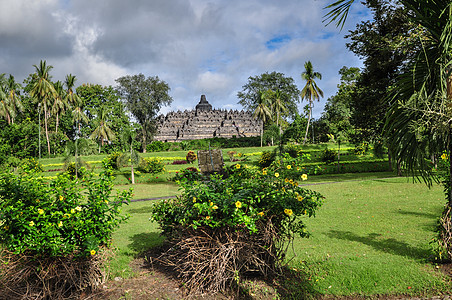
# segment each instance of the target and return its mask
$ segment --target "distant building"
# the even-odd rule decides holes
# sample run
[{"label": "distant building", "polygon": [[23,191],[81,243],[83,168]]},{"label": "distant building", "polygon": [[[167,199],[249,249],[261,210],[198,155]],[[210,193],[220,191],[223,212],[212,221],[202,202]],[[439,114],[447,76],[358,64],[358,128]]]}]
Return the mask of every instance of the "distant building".
[{"label": "distant building", "polygon": [[157,133],[153,140],[171,142],[218,137],[230,138],[234,137],[246,137],[259,136],[261,128],[261,121],[253,118],[250,112],[234,110],[224,110],[212,109],[212,105],[207,102],[205,95],[202,95],[200,101],[194,110],[186,111],[169,112],[166,116],[160,115],[157,119]]}]

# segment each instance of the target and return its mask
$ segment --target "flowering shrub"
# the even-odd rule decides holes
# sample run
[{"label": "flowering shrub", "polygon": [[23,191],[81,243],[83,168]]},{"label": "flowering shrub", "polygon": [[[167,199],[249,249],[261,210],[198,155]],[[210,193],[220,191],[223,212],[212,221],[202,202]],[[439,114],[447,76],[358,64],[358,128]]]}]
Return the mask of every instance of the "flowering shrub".
[{"label": "flowering shrub", "polygon": [[257,222],[271,218],[277,220],[280,233],[284,235],[291,235],[296,233],[307,237],[307,233],[302,218],[295,218],[303,215],[314,216],[317,208],[321,205],[323,197],[319,193],[302,188],[292,179],[282,175],[287,173],[282,169],[271,169],[260,171],[244,165],[237,164],[227,169],[229,177],[223,178],[218,175],[211,176],[209,181],[181,181],[180,183],[184,190],[182,196],[176,199],[159,202],[153,206],[153,219],[157,221],[165,233],[171,232],[175,225],[189,226],[195,229],[200,226],[218,227],[229,226],[241,228],[246,228],[251,232],[257,232]]},{"label": "flowering shrub", "polygon": [[51,257],[70,255],[82,257],[88,257],[96,254],[101,246],[108,245],[113,231],[126,218],[119,215],[121,205],[128,202],[131,196],[131,191],[122,192],[110,200],[113,178],[109,172],[104,172],[98,176],[88,175],[85,181],[79,182],[72,181],[68,175],[61,175],[49,185],[31,173],[26,173],[22,175],[6,174],[0,174],[0,242],[7,250],[16,254],[22,254]]},{"label": "flowering shrub", "polygon": [[42,164],[37,160],[33,158],[26,158],[21,161],[21,168],[23,172],[29,172],[40,173],[44,171]]},{"label": "flowering shrub", "polygon": [[274,152],[268,151],[264,151],[261,156],[258,162],[258,164],[261,168],[265,168],[269,166],[274,161],[276,157],[276,153]]},{"label": "flowering shrub", "polygon": [[120,168],[120,166],[118,164],[118,158],[120,158],[122,154],[121,152],[114,152],[110,154],[107,157],[102,160],[102,164],[104,169],[108,169],[110,168],[115,170],[119,170]]},{"label": "flowering shrub", "polygon": [[157,158],[144,158],[140,160],[140,161],[137,169],[142,172],[144,173],[157,174],[163,172],[164,172],[164,164],[161,159]]},{"label": "flowering shrub", "polygon": [[[276,273],[284,259],[287,241],[291,241],[296,233],[304,238],[309,235],[302,218],[314,216],[324,197],[317,192],[304,189],[293,179],[282,175],[292,171],[291,165],[261,170],[240,164],[236,164],[227,168],[225,175],[212,175],[202,180],[180,180],[183,191],[182,195],[175,199],[161,201],[152,206],[152,219],[157,221],[172,246],[163,256],[163,261],[174,267],[180,274],[190,291],[218,291],[224,289],[226,284],[239,280],[240,276],[250,270],[258,271],[262,274]],[[307,175],[303,174],[301,179],[307,179]]]},{"label": "flowering shrub", "polygon": [[197,156],[193,151],[189,151],[186,156],[186,161],[190,162],[188,163],[193,163],[197,158]]}]

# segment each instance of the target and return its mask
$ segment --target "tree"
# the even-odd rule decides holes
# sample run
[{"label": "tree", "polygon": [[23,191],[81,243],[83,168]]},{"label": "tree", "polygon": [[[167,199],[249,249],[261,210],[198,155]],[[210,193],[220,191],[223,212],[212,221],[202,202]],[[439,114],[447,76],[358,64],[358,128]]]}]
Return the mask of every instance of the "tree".
[{"label": "tree", "polygon": [[280,136],[282,134],[281,123],[281,113],[286,113],[287,111],[287,107],[285,106],[285,102],[283,98],[284,96],[278,88],[276,91],[268,90],[267,93],[267,97],[270,103],[271,111],[276,120],[276,126],[278,127]]},{"label": "tree", "polygon": [[50,156],[50,143],[48,131],[48,119],[50,115],[50,110],[52,99],[56,97],[57,93],[50,79],[49,73],[53,66],[47,65],[46,62],[41,60],[39,66],[35,65],[34,66],[36,70],[35,77],[35,81],[33,85],[32,89],[30,93],[32,98],[34,98],[36,103],[43,108],[44,112],[44,118],[46,137],[48,149],[48,153]]},{"label": "tree", "polygon": [[66,102],[71,106],[73,110],[72,112],[74,123],[76,123],[76,127],[78,128],[78,136],[80,137],[81,126],[81,122],[88,123],[88,119],[82,109],[83,103],[83,99],[76,93],[74,93],[73,89],[75,84],[76,78],[74,75],[70,74],[65,77],[65,84],[67,89],[66,92]]},{"label": "tree", "polygon": [[253,112],[261,101],[259,92],[267,91],[270,90],[275,92],[279,89],[281,104],[288,109],[281,113],[281,117],[285,118],[289,117],[294,118],[298,111],[297,105],[300,98],[300,92],[294,82],[293,78],[287,77],[282,73],[275,72],[269,73],[267,72],[260,75],[248,78],[248,82],[242,87],[242,91],[238,92],[237,97],[240,99],[239,102],[246,110]]},{"label": "tree", "polygon": [[133,143],[134,143],[136,137],[136,133],[133,130],[130,129],[126,130],[122,133],[122,139],[127,142],[130,148],[129,152],[124,153],[120,155],[117,159],[117,165],[120,166],[127,166],[129,161],[130,161],[131,173],[131,184],[135,184],[134,170],[134,166],[136,166],[139,164],[140,160],[139,154],[135,150],[133,147]]},{"label": "tree", "polygon": [[24,108],[21,101],[19,93],[19,90],[22,88],[20,84],[15,81],[14,77],[11,74],[6,82],[7,93],[7,97],[10,109],[11,115],[10,114],[11,119],[11,123],[14,123],[14,120],[17,115],[17,112],[22,112]]},{"label": "tree", "polygon": [[110,140],[110,143],[104,147],[104,151],[127,151],[130,145],[126,142],[122,140],[122,132],[129,129],[131,126],[125,105],[118,94],[113,87],[90,84],[85,84],[77,87],[77,93],[84,101],[83,110],[90,121],[87,126],[82,127],[82,136],[90,136],[96,127],[95,120],[98,116],[98,108],[103,107],[108,110],[109,127],[116,138],[114,140]]},{"label": "tree", "polygon": [[[447,250],[448,258],[452,258],[452,237],[451,226],[452,198],[452,161],[450,157],[452,150],[452,91],[452,1],[399,0],[400,4],[407,9],[409,19],[423,30],[423,37],[421,47],[410,61],[406,70],[396,82],[391,91],[390,97],[392,104],[387,116],[385,131],[390,142],[390,149],[394,156],[402,163],[412,176],[421,176],[427,184],[431,184],[432,180],[431,166],[425,161],[428,155],[442,149],[447,151],[449,156],[448,160],[449,168],[444,180],[447,204],[440,220],[442,228],[439,233],[440,245]],[[336,18],[340,16],[344,19],[349,8],[353,1],[340,0],[332,4],[334,8],[330,15]]]},{"label": "tree", "polygon": [[360,72],[359,68],[353,68],[355,67],[348,68],[344,66],[338,71],[341,76],[341,81],[338,85],[338,90],[336,94],[327,99],[322,115],[319,121],[324,123],[328,128],[328,133],[337,136],[342,136],[348,140],[353,131],[353,127],[351,123],[351,117],[354,110],[352,102],[354,94],[357,92],[357,82],[360,77]]},{"label": "tree", "polygon": [[108,116],[110,112],[105,106],[100,106],[97,111],[97,117],[94,122],[96,127],[90,137],[90,138],[99,140],[99,154],[101,149],[101,145],[103,146],[104,145],[104,141],[110,142],[115,139],[115,135],[111,129],[110,127],[110,123],[108,120]]},{"label": "tree", "polygon": [[257,105],[253,113],[253,118],[257,119],[261,121],[261,148],[263,145],[263,128],[265,123],[267,119],[271,117],[271,112],[268,106],[269,102],[268,101],[268,93],[260,91],[258,93],[258,100]]},{"label": "tree", "polygon": [[156,126],[155,121],[158,113],[162,106],[171,104],[173,99],[169,95],[170,88],[167,83],[159,79],[158,76],[146,78],[142,73],[137,75],[121,77],[115,80],[119,84],[116,88],[119,93],[124,100],[129,110],[141,126],[141,137],[143,153],[146,153],[146,147],[148,142],[156,132]]},{"label": "tree", "polygon": [[55,92],[56,90],[56,95],[53,103],[51,112],[56,115],[56,127],[55,132],[58,133],[59,117],[61,112],[63,114],[67,106],[66,98],[65,93],[63,88],[63,84],[59,81],[58,81],[54,83]]},{"label": "tree", "polygon": [[304,139],[303,144],[305,144],[307,139],[308,131],[312,115],[313,100],[317,99],[319,101],[320,97],[323,97],[323,92],[317,85],[315,81],[316,77],[321,81],[322,77],[321,73],[314,71],[311,61],[307,61],[304,66],[305,70],[301,75],[302,79],[306,81],[306,85],[301,92],[301,98],[308,100],[309,104],[309,111],[308,120],[306,128],[305,138]]}]

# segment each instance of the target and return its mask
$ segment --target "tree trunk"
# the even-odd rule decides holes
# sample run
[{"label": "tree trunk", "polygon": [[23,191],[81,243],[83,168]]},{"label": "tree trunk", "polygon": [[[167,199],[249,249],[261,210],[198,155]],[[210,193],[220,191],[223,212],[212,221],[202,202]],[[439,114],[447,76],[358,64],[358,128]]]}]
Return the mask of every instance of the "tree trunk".
[{"label": "tree trunk", "polygon": [[261,130],[260,136],[261,138],[261,149],[263,146],[263,123],[262,121]]},{"label": "tree trunk", "polygon": [[46,109],[46,105],[44,105],[45,121],[46,141],[47,139],[48,152],[49,158],[51,153],[50,150],[50,144],[48,132],[47,120],[48,118]]},{"label": "tree trunk", "polygon": [[146,153],[147,140],[146,137],[146,129],[145,131],[144,126],[142,130],[143,138],[143,153]]},{"label": "tree trunk", "polygon": [[56,117],[56,128],[55,132],[58,133],[59,118],[59,114],[57,112]]},{"label": "tree trunk", "polygon": [[303,146],[305,144],[307,140],[308,132],[309,127],[312,113],[312,101],[310,101],[309,104],[309,110],[308,121],[306,129],[305,137],[303,142]]}]

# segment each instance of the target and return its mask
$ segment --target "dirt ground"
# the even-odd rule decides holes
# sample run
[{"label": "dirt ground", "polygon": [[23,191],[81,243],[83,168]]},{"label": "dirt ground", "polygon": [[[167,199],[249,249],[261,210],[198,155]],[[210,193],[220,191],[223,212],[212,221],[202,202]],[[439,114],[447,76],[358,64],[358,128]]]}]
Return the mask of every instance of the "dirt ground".
[{"label": "dirt ground", "polygon": [[[157,264],[152,264],[143,258],[138,258],[132,261],[131,266],[133,270],[137,275],[129,279],[116,278],[106,283],[98,293],[89,296],[84,300],[119,300],[117,299],[132,300],[167,299],[167,300],[190,299],[209,299],[216,300],[239,299],[271,300],[276,299],[300,299],[300,295],[295,297],[290,293],[290,284],[291,280],[302,280],[302,278],[296,278],[289,273],[283,280],[266,281],[260,278],[248,279],[244,282],[239,292],[229,292],[229,294],[208,294],[192,296],[188,295],[182,284],[171,270]],[[452,294],[423,298],[412,298],[405,296],[397,296],[377,295],[371,298],[355,297],[331,297],[318,295],[313,297],[321,300],[330,300],[334,299],[349,300],[376,299],[386,300],[407,299],[423,299],[446,300],[452,300]],[[445,264],[439,268],[452,279],[452,264]],[[147,257],[154,255],[156,253],[150,253]],[[309,298],[312,298],[311,293]]]}]

